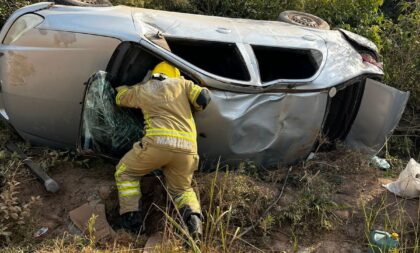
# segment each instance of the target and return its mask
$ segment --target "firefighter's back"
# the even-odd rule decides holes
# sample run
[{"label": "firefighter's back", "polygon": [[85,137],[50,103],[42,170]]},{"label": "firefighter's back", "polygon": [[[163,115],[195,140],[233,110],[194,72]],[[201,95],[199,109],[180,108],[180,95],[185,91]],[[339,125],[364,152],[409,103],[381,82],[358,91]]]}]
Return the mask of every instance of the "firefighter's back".
[{"label": "firefighter's back", "polygon": [[172,149],[175,151],[193,153],[197,153],[196,138],[196,130],[189,100],[189,94],[186,87],[184,78],[168,78],[163,80],[152,79],[142,85],[141,88],[139,101],[141,101],[141,106],[145,119],[145,128],[146,134],[144,139],[162,147]]}]

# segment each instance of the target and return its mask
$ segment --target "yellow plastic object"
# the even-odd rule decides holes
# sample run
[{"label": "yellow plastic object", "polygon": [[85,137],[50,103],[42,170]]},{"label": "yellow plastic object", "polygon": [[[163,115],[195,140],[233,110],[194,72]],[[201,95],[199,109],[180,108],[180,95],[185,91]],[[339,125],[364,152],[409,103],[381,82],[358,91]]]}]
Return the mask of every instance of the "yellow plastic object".
[{"label": "yellow plastic object", "polygon": [[391,234],[391,238],[395,240],[398,240],[399,238],[399,237],[398,233],[394,232]]},{"label": "yellow plastic object", "polygon": [[157,64],[155,68],[153,69],[152,74],[152,75],[157,74],[163,74],[167,76],[167,77],[174,78],[180,77],[180,73],[179,69],[166,62],[160,62],[162,63]]}]

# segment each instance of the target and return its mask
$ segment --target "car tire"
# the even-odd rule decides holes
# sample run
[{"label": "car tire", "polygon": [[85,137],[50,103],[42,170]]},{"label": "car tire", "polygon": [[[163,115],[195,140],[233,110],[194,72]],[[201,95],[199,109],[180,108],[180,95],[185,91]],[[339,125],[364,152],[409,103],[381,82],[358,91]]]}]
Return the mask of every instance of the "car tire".
[{"label": "car tire", "polygon": [[112,6],[111,2],[108,1],[110,0],[55,0],[53,1],[57,4],[74,6],[93,7],[107,7]]},{"label": "car tire", "polygon": [[292,11],[288,10],[290,11],[285,11],[279,14],[278,21],[280,21],[296,25],[308,27],[318,29],[326,30],[330,30],[330,27],[328,23],[324,20],[314,15],[308,13],[296,11]]}]

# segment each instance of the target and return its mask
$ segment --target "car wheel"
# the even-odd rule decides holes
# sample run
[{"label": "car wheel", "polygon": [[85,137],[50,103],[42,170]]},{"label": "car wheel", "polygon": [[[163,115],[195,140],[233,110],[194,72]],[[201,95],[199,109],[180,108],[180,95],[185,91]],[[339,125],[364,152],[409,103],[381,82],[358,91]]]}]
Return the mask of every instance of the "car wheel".
[{"label": "car wheel", "polygon": [[105,7],[112,6],[111,2],[108,1],[110,0],[55,0],[53,1],[57,4],[75,6],[94,7]]},{"label": "car wheel", "polygon": [[278,20],[284,22],[302,26],[313,28],[326,30],[330,30],[330,27],[328,23],[324,20],[314,15],[308,13],[295,11],[285,11],[281,13],[280,14]]}]

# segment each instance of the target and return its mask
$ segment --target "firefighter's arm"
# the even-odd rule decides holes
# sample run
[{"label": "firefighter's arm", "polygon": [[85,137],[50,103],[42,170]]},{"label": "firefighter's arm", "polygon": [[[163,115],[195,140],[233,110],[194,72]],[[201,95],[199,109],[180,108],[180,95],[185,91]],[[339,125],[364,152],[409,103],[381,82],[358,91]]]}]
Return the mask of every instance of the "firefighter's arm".
[{"label": "firefighter's arm", "polygon": [[210,102],[211,100],[210,92],[207,88],[201,87],[197,85],[190,81],[185,81],[187,94],[190,102],[193,106],[196,111],[200,111],[205,109]]},{"label": "firefighter's arm", "polygon": [[128,87],[129,86],[120,86],[116,88],[117,92],[116,99],[116,103],[118,106],[134,108],[139,108],[139,86],[137,85],[136,85]]}]

